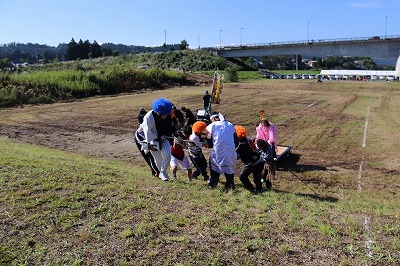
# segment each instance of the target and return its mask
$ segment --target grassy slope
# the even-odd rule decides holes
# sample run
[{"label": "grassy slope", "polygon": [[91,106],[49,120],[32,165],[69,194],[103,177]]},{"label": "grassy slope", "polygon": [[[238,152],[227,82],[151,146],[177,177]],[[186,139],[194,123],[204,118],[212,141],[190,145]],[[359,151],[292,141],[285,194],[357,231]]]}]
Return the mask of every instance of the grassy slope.
[{"label": "grassy slope", "polygon": [[[79,265],[83,264],[182,265],[210,264],[215,265],[288,265],[358,265],[363,264],[396,265],[400,260],[400,223],[398,174],[375,169],[391,169],[390,156],[397,155],[393,133],[398,128],[399,94],[385,85],[368,88],[357,88],[356,83],[340,84],[318,89],[302,87],[304,83],[298,83],[295,90],[281,93],[287,96],[292,94],[291,105],[280,106],[282,95],[268,94],[268,103],[275,102],[272,115],[282,129],[282,141],[296,146],[299,153],[306,157],[317,151],[316,147],[323,145],[327,152],[320,156],[322,162],[332,161],[341,162],[338,153],[344,154],[341,148],[334,150],[332,146],[338,146],[342,143],[349,149],[355,149],[348,155],[358,162],[387,150],[391,153],[382,160],[365,160],[362,191],[357,190],[358,163],[349,171],[309,171],[299,174],[320,196],[315,195],[289,172],[279,172],[278,189],[259,195],[253,195],[239,187],[236,192],[225,192],[221,189],[209,190],[201,180],[189,185],[182,180],[165,184],[149,176],[146,169],[120,162],[93,159],[70,153],[29,145],[15,143],[8,139],[0,138],[0,217],[1,221],[0,264],[18,264]],[[222,112],[227,108],[236,114],[228,118],[247,126],[253,123],[253,118],[239,114],[241,108],[234,104],[227,107],[221,106]],[[368,105],[372,108],[367,149],[359,149]],[[307,119],[309,110],[295,111],[317,100],[320,119]],[[250,91],[236,91],[233,83],[230,89],[224,92],[224,100],[231,102],[230,97],[245,97]],[[257,84],[253,94],[247,97],[244,106],[257,106]],[[285,124],[294,124],[311,130],[285,132]],[[367,255],[366,240],[372,238],[372,261]],[[328,120],[333,116],[344,116],[339,127],[334,119]],[[368,236],[365,228],[365,216],[370,220],[370,231]],[[268,86],[276,89],[280,86],[273,81],[265,81]],[[379,138],[380,142],[372,141]]]}]

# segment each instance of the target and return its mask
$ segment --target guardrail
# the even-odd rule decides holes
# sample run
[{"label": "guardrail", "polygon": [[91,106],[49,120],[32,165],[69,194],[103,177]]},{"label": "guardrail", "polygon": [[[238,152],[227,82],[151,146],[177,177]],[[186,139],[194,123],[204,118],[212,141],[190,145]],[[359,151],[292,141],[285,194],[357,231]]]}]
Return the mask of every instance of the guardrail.
[{"label": "guardrail", "polygon": [[400,35],[389,35],[385,36],[381,36],[363,37],[343,38],[327,39],[323,39],[313,40],[315,39],[307,40],[294,41],[276,42],[265,43],[247,44],[241,45],[217,46],[213,47],[203,48],[201,49],[214,50],[232,50],[249,49],[253,49],[263,47],[286,46],[298,45],[313,44],[326,44],[341,43],[345,43],[365,41],[375,42],[382,41],[386,41],[396,39],[400,39]]}]

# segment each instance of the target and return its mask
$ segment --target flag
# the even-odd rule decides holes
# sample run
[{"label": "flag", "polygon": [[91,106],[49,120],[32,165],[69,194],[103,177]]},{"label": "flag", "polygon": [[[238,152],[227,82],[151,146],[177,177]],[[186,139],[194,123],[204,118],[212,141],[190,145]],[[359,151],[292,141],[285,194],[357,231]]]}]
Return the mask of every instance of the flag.
[{"label": "flag", "polygon": [[216,71],[214,74],[212,92],[212,103],[217,104],[221,103],[220,102],[220,95],[222,91],[223,86],[223,82],[224,76]]}]

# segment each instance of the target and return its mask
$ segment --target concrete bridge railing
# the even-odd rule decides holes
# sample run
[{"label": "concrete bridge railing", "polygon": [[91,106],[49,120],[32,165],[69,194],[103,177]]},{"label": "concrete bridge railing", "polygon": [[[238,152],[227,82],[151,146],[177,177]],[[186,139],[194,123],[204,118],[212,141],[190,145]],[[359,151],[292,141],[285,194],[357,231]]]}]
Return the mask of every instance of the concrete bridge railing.
[{"label": "concrete bridge railing", "polygon": [[204,48],[212,51],[216,54],[223,57],[260,57],[272,55],[300,55],[303,57],[312,57],[323,58],[329,56],[354,56],[393,60],[395,62],[400,54],[400,35],[391,35],[389,36],[381,36],[350,38],[345,38],[333,39],[280,42],[257,44],[251,44],[232,46],[225,46],[210,48]]}]

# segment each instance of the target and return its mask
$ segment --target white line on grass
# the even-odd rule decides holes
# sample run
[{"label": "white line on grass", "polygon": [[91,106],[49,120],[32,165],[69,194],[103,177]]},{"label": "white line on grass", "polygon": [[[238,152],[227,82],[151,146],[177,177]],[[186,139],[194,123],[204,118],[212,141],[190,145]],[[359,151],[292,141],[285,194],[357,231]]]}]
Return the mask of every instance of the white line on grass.
[{"label": "white line on grass", "polygon": [[370,217],[366,216],[365,217],[365,222],[364,220],[365,229],[367,232],[367,240],[366,244],[367,250],[367,255],[371,258],[373,257],[372,246],[373,243],[370,236],[370,230],[369,225],[370,221]]},{"label": "white line on grass", "polygon": [[[369,225],[370,223],[370,217],[366,214],[364,222],[364,226],[367,236],[366,246],[367,250],[367,255],[371,258],[373,257],[372,246],[373,242],[371,238],[371,234]],[[367,110],[367,116],[365,124],[364,134],[362,147],[365,148],[366,146],[367,130],[368,130],[370,111],[370,107],[368,107]],[[363,162],[362,160],[359,168],[358,181],[358,190],[361,191],[362,189],[361,183],[363,167]]]},{"label": "white line on grass", "polygon": [[365,124],[364,135],[362,147],[364,147],[362,148],[366,147],[366,140],[368,127],[369,121],[370,111],[370,107],[368,107],[367,116]]},{"label": "white line on grass", "polygon": [[363,162],[362,160],[359,168],[358,181],[358,190],[361,191],[362,189],[361,182],[362,176]]}]

